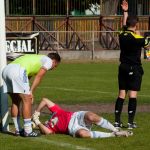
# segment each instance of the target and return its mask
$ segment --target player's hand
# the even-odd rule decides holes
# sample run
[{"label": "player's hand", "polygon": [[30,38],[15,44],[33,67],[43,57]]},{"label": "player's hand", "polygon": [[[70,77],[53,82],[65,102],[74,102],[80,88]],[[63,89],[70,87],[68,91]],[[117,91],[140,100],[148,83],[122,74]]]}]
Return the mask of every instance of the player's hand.
[{"label": "player's hand", "polygon": [[123,0],[121,6],[123,11],[128,11],[128,2],[125,0]]},{"label": "player's hand", "polygon": [[34,97],[32,97],[32,105],[34,102]]},{"label": "player's hand", "polygon": [[42,123],[40,122],[39,118],[40,114],[40,112],[35,111],[33,115],[32,114],[32,118],[34,122],[37,126]]},{"label": "player's hand", "polygon": [[35,110],[34,114],[32,116],[33,119],[37,119],[40,115],[40,112],[39,112]]}]

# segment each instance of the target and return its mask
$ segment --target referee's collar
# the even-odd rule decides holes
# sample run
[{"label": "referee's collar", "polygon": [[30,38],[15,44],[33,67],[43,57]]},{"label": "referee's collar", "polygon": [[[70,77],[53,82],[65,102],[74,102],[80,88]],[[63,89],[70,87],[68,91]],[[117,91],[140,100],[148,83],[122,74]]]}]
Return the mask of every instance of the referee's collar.
[{"label": "referee's collar", "polygon": [[126,31],[128,31],[134,33],[136,33],[132,30],[127,29]]}]

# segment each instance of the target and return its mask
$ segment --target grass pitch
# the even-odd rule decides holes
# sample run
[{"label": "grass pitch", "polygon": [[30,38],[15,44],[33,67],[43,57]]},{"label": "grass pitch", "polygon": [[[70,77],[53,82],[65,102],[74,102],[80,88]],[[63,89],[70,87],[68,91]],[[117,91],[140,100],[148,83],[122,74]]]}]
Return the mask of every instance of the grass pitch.
[{"label": "grass pitch", "polygon": [[[88,62],[87,63],[73,62],[62,63],[56,70],[48,72],[40,85],[36,91],[35,96],[35,103],[39,103],[42,97],[47,97],[57,103],[66,104],[70,104],[103,103],[114,103],[117,96],[118,89],[117,82],[117,78],[118,62]],[[150,138],[150,127],[149,123],[150,117],[149,113],[145,112],[136,114],[136,121],[139,126],[138,128],[134,130],[134,136],[127,138],[119,138],[97,139],[85,139],[73,138],[67,135],[56,135],[42,136],[38,138],[30,138],[16,137],[11,135],[0,133],[0,150],[34,150],[32,149],[41,150],[103,150],[134,150],[132,149],[141,150],[149,150],[150,144],[149,140]],[[139,93],[138,101],[138,105],[143,104],[150,104],[149,98],[150,99],[149,89],[150,87],[150,62],[143,62],[143,66],[145,71],[145,75],[143,76],[143,80],[142,89]],[[105,113],[101,115],[105,117],[105,118],[112,122],[114,121],[114,115]],[[127,114],[123,114],[123,118],[125,125],[127,122]],[[94,127],[95,130],[100,130],[105,131],[100,128]],[[46,116],[41,119],[45,120]]]},{"label": "grass pitch", "polygon": [[[150,144],[149,140],[150,138],[150,130],[149,125],[150,115],[147,113],[138,113],[136,119],[139,126],[139,127],[133,130],[134,134],[132,137],[125,138],[123,137],[119,138],[119,137],[115,138],[99,139],[89,139],[73,138],[68,135],[50,135],[46,136],[42,135],[41,137],[35,138],[29,138],[17,137],[10,135],[0,133],[0,149],[3,150],[34,150],[32,149],[41,150],[149,150]],[[102,114],[104,117],[113,122],[113,114]],[[94,127],[95,130],[98,130],[105,131],[100,128]],[[127,117],[124,113],[123,117],[125,121]]]},{"label": "grass pitch", "polygon": [[[68,104],[91,103],[114,103],[115,100],[118,94],[117,71],[118,73],[118,63],[114,61],[115,62],[98,62],[76,63],[62,63],[56,70],[48,72],[40,85],[36,91],[35,96],[36,102],[39,102],[41,97],[47,97],[50,99],[55,100],[55,102]],[[149,89],[150,87],[150,62],[144,62],[143,67],[145,71],[143,78],[142,89],[140,93],[139,91],[138,98],[138,102],[139,104],[150,103],[149,99],[150,99]]]}]

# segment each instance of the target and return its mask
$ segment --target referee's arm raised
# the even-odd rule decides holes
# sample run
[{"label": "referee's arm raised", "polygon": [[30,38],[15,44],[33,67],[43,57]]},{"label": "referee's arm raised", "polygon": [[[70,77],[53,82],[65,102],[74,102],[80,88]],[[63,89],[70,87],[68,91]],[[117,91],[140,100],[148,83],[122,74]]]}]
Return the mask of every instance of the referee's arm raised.
[{"label": "referee's arm raised", "polygon": [[126,26],[126,23],[128,15],[128,2],[125,0],[123,0],[121,5],[123,12],[123,26]]}]

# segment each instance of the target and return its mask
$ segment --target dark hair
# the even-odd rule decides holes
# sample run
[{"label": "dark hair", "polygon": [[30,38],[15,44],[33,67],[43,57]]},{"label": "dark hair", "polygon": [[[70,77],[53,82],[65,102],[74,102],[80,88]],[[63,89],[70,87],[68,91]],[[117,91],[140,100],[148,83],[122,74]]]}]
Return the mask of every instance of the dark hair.
[{"label": "dark hair", "polygon": [[48,55],[47,56],[52,59],[56,60],[58,62],[62,61],[61,60],[61,58],[59,54],[57,53],[48,53]]},{"label": "dark hair", "polygon": [[128,16],[126,23],[127,27],[135,27],[139,20],[137,16]]}]

